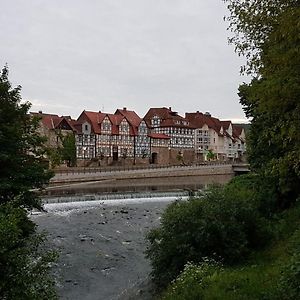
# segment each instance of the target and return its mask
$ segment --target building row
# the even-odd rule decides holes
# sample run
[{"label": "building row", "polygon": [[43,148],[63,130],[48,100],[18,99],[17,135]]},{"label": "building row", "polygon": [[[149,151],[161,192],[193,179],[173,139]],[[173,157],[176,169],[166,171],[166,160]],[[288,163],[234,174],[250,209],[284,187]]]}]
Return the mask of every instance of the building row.
[{"label": "building row", "polygon": [[207,113],[196,112],[188,113],[183,117],[169,107],[151,108],[142,119],[135,112],[124,107],[123,109],[117,109],[114,114],[84,110],[75,121],[69,116],[60,116],[41,112],[31,114],[41,117],[40,133],[48,137],[49,146],[58,148],[60,141],[60,136],[71,132],[75,134],[77,159],[78,163],[87,164],[87,161],[94,161],[101,165],[126,164],[169,164],[190,163],[210,159],[223,160],[241,160],[245,156],[246,148],[245,133],[243,128],[234,124],[230,121],[221,121]]}]

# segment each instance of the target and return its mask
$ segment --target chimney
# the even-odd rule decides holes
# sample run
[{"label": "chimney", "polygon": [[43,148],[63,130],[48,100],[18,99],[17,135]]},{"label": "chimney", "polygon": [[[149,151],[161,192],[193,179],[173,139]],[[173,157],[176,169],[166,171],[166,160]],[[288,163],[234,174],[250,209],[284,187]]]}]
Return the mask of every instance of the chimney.
[{"label": "chimney", "polygon": [[198,114],[201,112],[197,111],[195,112]]},{"label": "chimney", "polygon": [[41,109],[40,111],[37,112],[40,114],[42,114],[43,113]]},{"label": "chimney", "polygon": [[126,107],[122,107],[124,108],[122,109],[126,111],[128,109]]},{"label": "chimney", "polygon": [[101,113],[101,110],[97,111],[100,113]]},{"label": "chimney", "polygon": [[211,114],[209,112],[205,112],[205,115],[209,117],[211,117]]},{"label": "chimney", "polygon": [[172,111],[172,109],[173,108],[169,107],[169,110]]}]

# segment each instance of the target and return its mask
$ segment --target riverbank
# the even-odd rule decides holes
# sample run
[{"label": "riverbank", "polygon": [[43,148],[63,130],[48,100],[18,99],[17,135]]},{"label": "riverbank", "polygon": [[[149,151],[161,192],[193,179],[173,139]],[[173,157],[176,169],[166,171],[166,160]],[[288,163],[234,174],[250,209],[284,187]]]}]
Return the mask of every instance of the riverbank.
[{"label": "riverbank", "polygon": [[144,256],[146,245],[144,237],[150,229],[159,225],[161,214],[169,202],[176,200],[173,196],[164,198],[132,199],[102,201],[89,206],[82,203],[71,204],[46,204],[45,209],[49,212],[36,214],[31,216],[38,225],[39,231],[46,230],[49,241],[60,253],[59,261],[53,270],[57,281],[57,287],[60,299],[84,299],[88,300],[101,299],[109,300],[138,299],[151,299],[151,292],[149,295],[149,274],[151,270],[149,262]]},{"label": "riverbank", "polygon": [[124,172],[117,172],[106,174],[88,174],[84,177],[79,177],[85,174],[65,175],[61,177],[56,176],[50,183],[50,185],[43,192],[43,196],[54,197],[58,196],[77,195],[113,193],[140,193],[157,191],[160,192],[181,191],[186,190],[196,191],[202,189],[211,184],[224,184],[228,182],[233,178],[234,174],[230,166],[210,168],[196,170],[194,169],[166,170],[159,172],[156,169],[155,172],[146,172],[140,170]]}]

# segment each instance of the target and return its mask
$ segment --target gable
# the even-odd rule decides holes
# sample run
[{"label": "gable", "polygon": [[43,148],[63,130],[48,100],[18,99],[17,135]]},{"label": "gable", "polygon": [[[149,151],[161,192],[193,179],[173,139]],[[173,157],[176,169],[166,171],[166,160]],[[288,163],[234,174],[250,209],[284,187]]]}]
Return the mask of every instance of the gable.
[{"label": "gable", "polygon": [[73,130],[69,123],[68,123],[66,119],[63,118],[57,126],[56,128],[63,130]]},{"label": "gable", "polygon": [[82,123],[82,133],[85,134],[90,134],[91,132],[91,124],[88,122],[86,121]]}]

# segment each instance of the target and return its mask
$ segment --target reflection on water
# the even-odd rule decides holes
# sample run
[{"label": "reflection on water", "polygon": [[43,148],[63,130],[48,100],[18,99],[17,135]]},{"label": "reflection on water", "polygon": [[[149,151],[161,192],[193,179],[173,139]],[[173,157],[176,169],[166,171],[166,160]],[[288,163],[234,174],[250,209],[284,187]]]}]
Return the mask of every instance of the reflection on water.
[{"label": "reflection on water", "polygon": [[57,187],[53,187],[45,192],[48,196],[65,195],[84,194],[107,193],[130,192],[132,193],[137,192],[164,191],[185,190],[197,190],[202,189],[211,184],[224,184],[230,181],[233,175],[225,175],[199,176],[192,176],[152,178],[147,178],[129,179],[102,181],[83,183],[76,183]]}]

